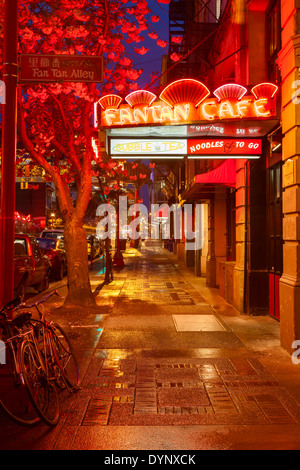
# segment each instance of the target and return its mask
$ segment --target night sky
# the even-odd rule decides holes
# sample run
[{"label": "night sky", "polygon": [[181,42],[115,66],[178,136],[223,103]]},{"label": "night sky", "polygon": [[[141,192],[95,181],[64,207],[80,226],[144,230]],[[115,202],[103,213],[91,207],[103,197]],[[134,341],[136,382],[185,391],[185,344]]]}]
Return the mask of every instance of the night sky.
[{"label": "night sky", "polygon": [[154,23],[150,22],[151,30],[142,32],[145,39],[138,47],[144,46],[150,50],[144,55],[135,54],[133,45],[129,45],[131,54],[130,54],[133,58],[135,67],[143,69],[144,71],[138,81],[140,88],[143,89],[145,85],[150,83],[151,79],[151,73],[156,72],[161,73],[162,56],[168,54],[168,44],[164,49],[156,44],[156,40],[149,38],[148,33],[155,32],[159,35],[159,39],[169,42],[169,32],[168,30],[169,24],[168,14],[169,10],[169,4],[161,4],[156,0],[148,0],[148,5],[153,12],[153,14],[160,17],[160,22]]}]

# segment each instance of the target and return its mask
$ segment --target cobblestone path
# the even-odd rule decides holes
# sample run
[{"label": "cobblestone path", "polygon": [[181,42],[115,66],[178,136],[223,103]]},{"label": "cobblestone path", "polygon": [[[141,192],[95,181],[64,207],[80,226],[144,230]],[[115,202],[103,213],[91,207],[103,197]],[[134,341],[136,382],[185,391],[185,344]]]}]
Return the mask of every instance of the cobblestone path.
[{"label": "cobblestone path", "polygon": [[83,382],[83,389],[67,419],[80,426],[135,426],[225,424],[294,424],[300,422],[299,407],[290,396],[251,353],[214,310],[183,276],[175,262],[170,260],[161,249],[148,247],[142,250],[142,257],[138,257],[128,264],[124,278],[109,285],[101,302],[112,307],[98,345],[97,353],[92,360]]}]

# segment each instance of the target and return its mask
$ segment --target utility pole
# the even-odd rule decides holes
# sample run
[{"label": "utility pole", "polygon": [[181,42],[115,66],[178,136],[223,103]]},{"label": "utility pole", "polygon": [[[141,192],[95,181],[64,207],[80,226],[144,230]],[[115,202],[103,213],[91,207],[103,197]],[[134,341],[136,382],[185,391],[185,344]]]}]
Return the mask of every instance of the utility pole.
[{"label": "utility pole", "polygon": [[0,307],[14,298],[14,239],[15,223],[14,219],[15,205],[15,186],[16,164],[17,119],[17,90],[18,68],[18,0],[4,0],[4,31],[3,54],[4,71],[3,76],[6,92],[6,102],[3,106],[2,150],[1,199],[0,228]]},{"label": "utility pole", "polygon": [[[121,268],[119,267],[124,267],[124,262],[122,253],[120,247],[120,207],[119,200],[120,196],[120,192],[118,189],[117,194],[117,210],[116,231],[116,250],[113,261],[113,265],[116,267]],[[119,187],[120,182],[119,180],[117,182]]]}]

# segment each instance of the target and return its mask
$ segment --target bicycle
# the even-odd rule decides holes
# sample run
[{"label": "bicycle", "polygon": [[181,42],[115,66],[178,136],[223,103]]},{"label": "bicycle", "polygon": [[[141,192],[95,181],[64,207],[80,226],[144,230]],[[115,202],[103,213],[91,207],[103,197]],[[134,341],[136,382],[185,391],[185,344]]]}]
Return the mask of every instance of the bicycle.
[{"label": "bicycle", "polygon": [[1,364],[0,369],[0,406],[8,417],[14,422],[19,425],[32,426],[39,422],[40,418],[32,405],[22,374],[20,359],[20,349],[25,337],[31,330],[29,326],[29,322],[31,315],[27,313],[20,315],[14,319],[10,319],[8,314],[11,310],[14,311],[19,303],[19,297],[4,306],[0,312],[0,327],[2,331],[1,337],[5,345],[5,364]]},{"label": "bicycle", "polygon": [[52,380],[54,379],[58,387],[63,389],[66,387],[71,393],[78,389],[80,380],[78,363],[71,343],[67,334],[60,325],[52,321],[48,322],[45,317],[39,306],[40,304],[53,295],[59,295],[57,291],[54,291],[40,301],[36,302],[31,305],[27,305],[26,308],[36,308],[39,315],[39,319],[31,319],[31,323],[34,327],[36,340],[45,362],[52,370]]},{"label": "bicycle", "polygon": [[[30,309],[34,307],[38,310],[39,319],[33,319],[30,312],[17,317],[18,319],[26,314],[26,335],[23,334],[23,338],[22,342],[18,344],[17,353],[18,360],[15,363],[15,368],[22,379],[22,384],[25,385],[33,408],[40,419],[46,424],[50,426],[55,426],[59,420],[59,402],[57,389],[63,389],[67,388],[71,392],[78,390],[79,380],[79,370],[72,346],[67,335],[64,331],[61,326],[51,321],[47,322],[39,306],[42,303],[54,294],[59,295],[57,291],[53,291],[44,298],[30,305],[21,304],[14,307],[14,311],[20,309]],[[35,419],[34,423],[30,422],[25,424],[34,424],[38,421]],[[17,420],[23,425],[22,420]]]},{"label": "bicycle", "polygon": [[57,291],[54,291],[41,300],[25,307],[29,309],[35,307],[39,315],[39,319],[31,319],[32,331],[27,336],[21,347],[20,358],[23,376],[33,406],[43,422],[50,426],[54,426],[58,423],[59,417],[59,408],[58,389],[62,390],[66,388],[71,392],[78,390],[79,380],[79,370],[77,361],[71,344],[67,335],[61,326],[51,321],[47,321],[39,305],[53,295],[59,295]]}]

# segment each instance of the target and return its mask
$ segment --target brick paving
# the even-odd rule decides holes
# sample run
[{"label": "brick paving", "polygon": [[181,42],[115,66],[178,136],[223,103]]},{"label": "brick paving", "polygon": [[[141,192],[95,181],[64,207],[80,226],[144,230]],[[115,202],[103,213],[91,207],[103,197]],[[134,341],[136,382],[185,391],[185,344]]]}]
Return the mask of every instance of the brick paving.
[{"label": "brick paving", "polygon": [[[229,306],[215,297],[208,301],[205,289],[199,290],[193,284],[193,277],[184,273],[174,257],[159,247],[146,246],[139,252],[130,249],[125,256],[125,270],[115,273],[114,281],[98,290],[99,278],[93,273],[92,284],[97,293],[98,312],[85,315],[64,314],[57,320],[68,330],[80,360],[82,376],[81,390],[73,396],[63,395],[60,424],[53,431],[41,424],[34,429],[21,429],[4,420],[0,426],[0,449],[12,448],[17,437],[18,448],[51,449],[123,449],[172,448],[232,448],[231,437],[226,440],[227,430],[231,429],[237,448],[268,448],[273,435],[279,449],[287,442],[298,442],[290,446],[300,446],[297,429],[300,423],[300,409],[297,400],[262,362],[274,352],[267,350],[267,356],[250,347],[245,338],[254,338],[259,345],[260,336],[269,337],[272,345],[278,343],[269,324],[266,328],[262,319],[257,330],[244,331],[249,318],[241,317]],[[275,370],[291,366],[291,360],[280,352],[285,361],[275,363]],[[245,431],[244,441],[250,443],[240,444],[240,437]],[[202,440],[207,428],[208,441]],[[183,434],[189,439],[183,442]]]},{"label": "brick paving", "polygon": [[[82,400],[82,394],[86,394],[87,408],[82,411],[82,426],[110,425],[115,426],[167,425],[171,423],[176,425],[225,424],[231,423],[247,425],[260,424],[300,424],[300,412],[297,404],[284,389],[268,372],[257,359],[226,359],[222,360],[192,359],[187,360],[182,358],[175,361],[170,359],[159,360],[149,359],[124,359],[115,361],[112,366],[110,360],[94,359],[83,383],[82,393],[78,400]],[[75,410],[78,404],[74,402]]]},{"label": "brick paving", "polygon": [[[85,401],[86,406],[82,407],[81,426],[126,426],[209,425],[234,423],[246,425],[263,424],[300,424],[300,414],[298,404],[272,376],[255,357],[244,358],[236,357],[236,352],[245,347],[204,298],[182,275],[178,266],[164,255],[163,249],[144,249],[144,257],[137,257],[127,270],[127,274],[122,283],[112,283],[107,289],[109,297],[115,289],[118,293],[98,345],[98,351],[109,357],[108,359],[94,357],[84,379],[78,401]],[[190,331],[187,323],[184,331],[176,331],[176,314],[180,314],[180,319],[207,318],[214,317],[219,326],[211,331]],[[209,348],[209,359],[193,357],[193,349]],[[219,359],[219,352],[227,347],[227,357]],[[163,356],[167,348],[172,351],[171,356],[157,357],[151,356]],[[216,351],[216,358],[211,357],[212,351]],[[122,358],[117,357],[122,350]],[[185,356],[180,357],[184,349]],[[74,408],[78,407],[75,400]]]}]

